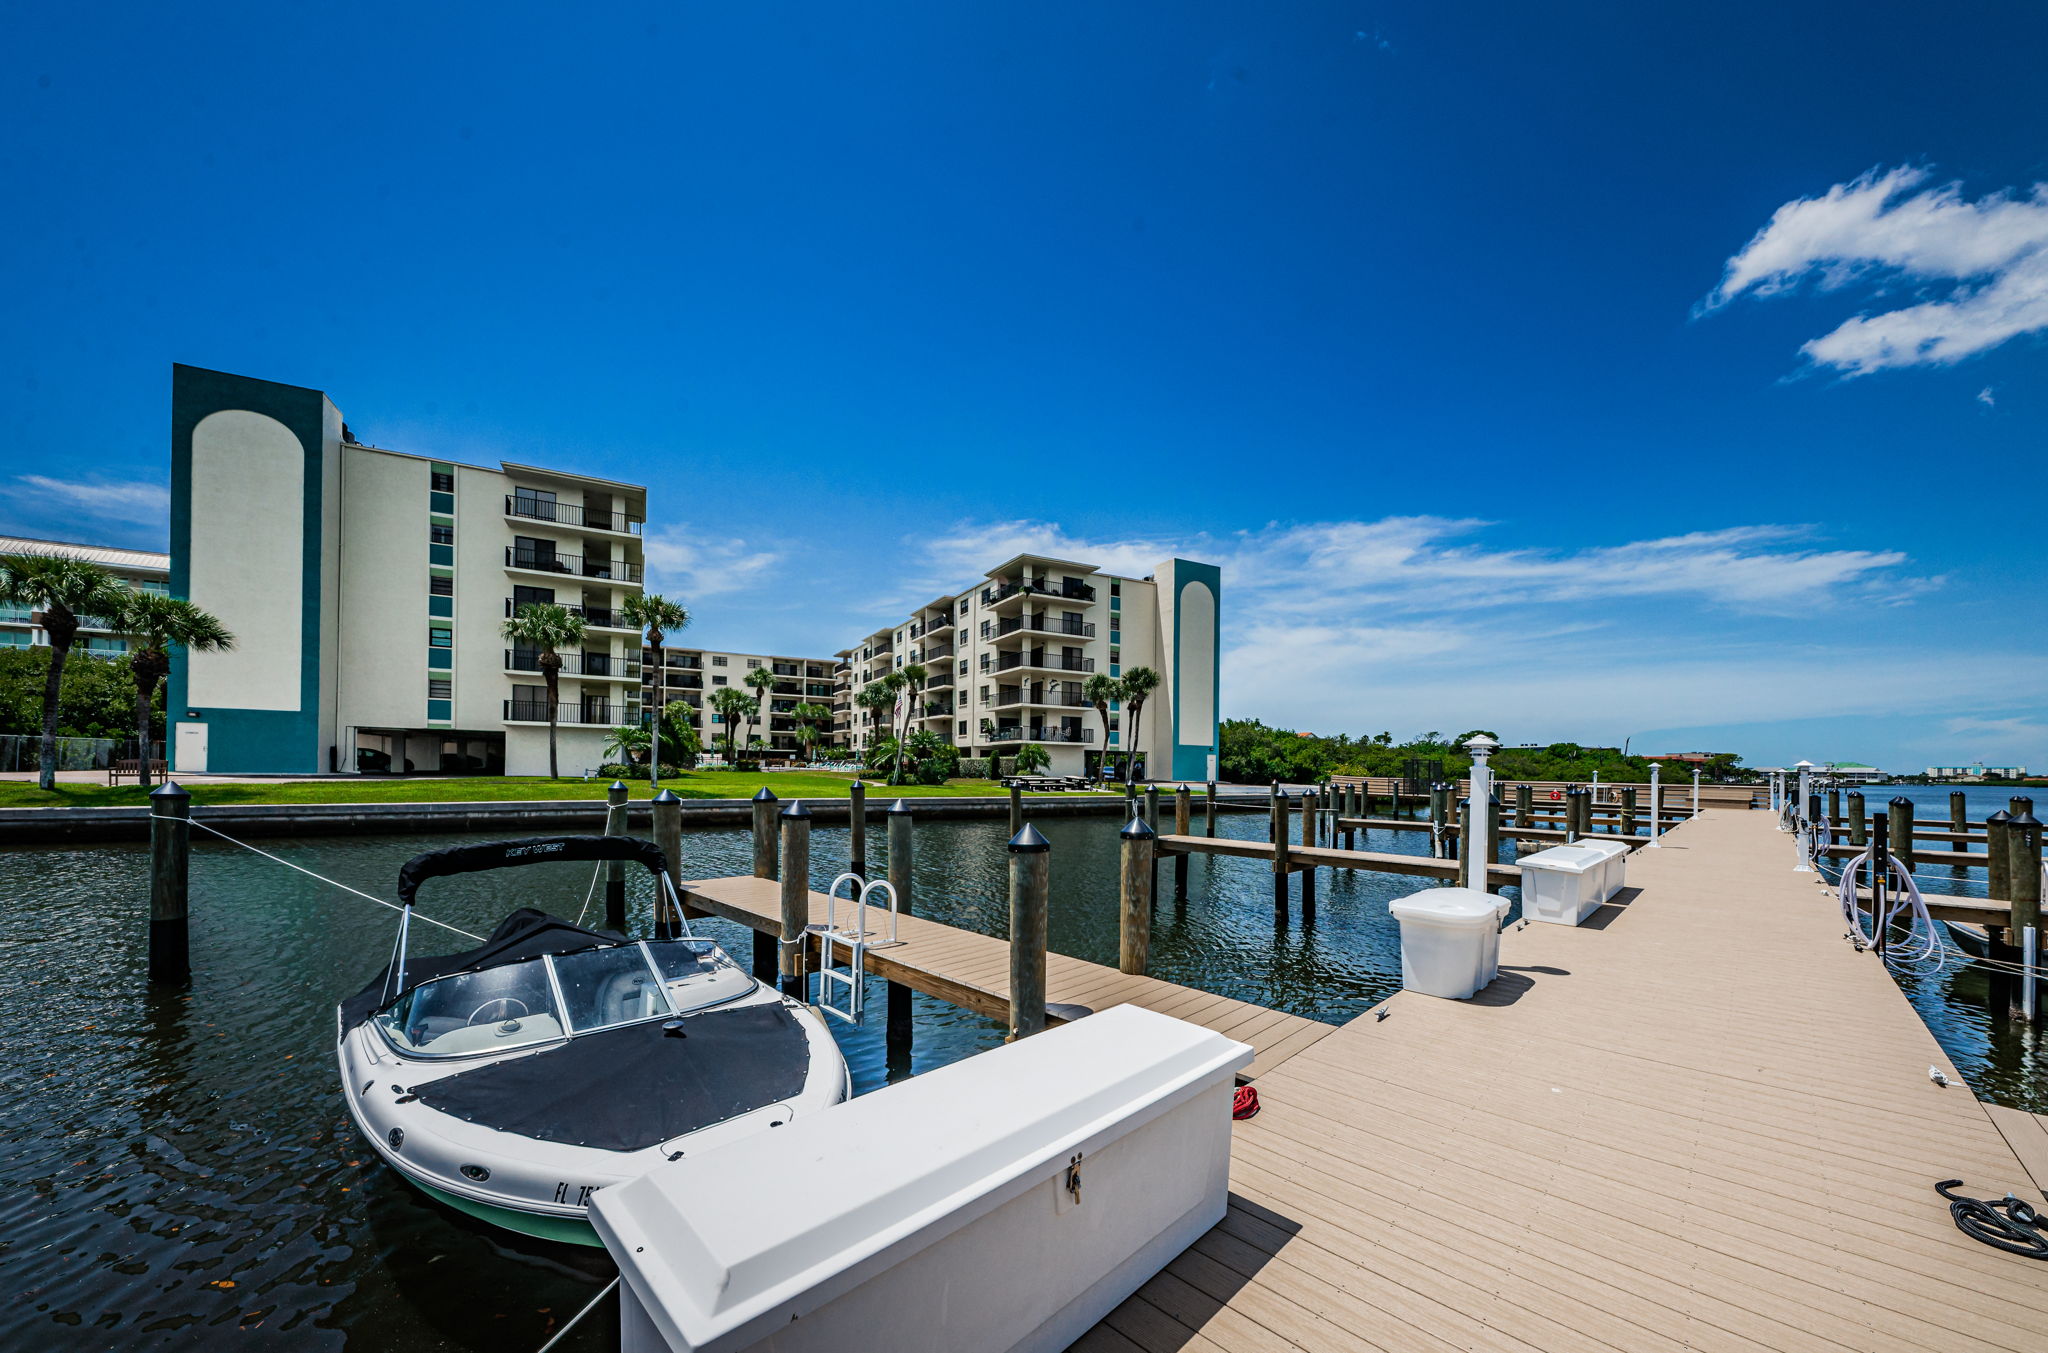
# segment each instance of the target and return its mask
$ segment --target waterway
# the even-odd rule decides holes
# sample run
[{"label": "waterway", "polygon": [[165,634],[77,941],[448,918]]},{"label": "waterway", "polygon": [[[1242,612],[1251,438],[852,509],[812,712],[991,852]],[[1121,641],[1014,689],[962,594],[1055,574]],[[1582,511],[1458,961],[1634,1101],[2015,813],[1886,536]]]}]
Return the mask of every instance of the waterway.
[{"label": "waterway", "polygon": [[[460,1217],[405,1186],[355,1135],[335,1087],[333,1006],[384,964],[393,938],[393,914],[250,854],[194,834],[192,984],[185,992],[151,992],[145,980],[146,853],[140,846],[16,849],[0,855],[0,1022],[13,1036],[0,1091],[0,1277],[12,1299],[0,1313],[0,1349],[212,1348],[235,1340],[299,1349],[533,1351],[611,1276],[603,1253],[525,1241]],[[1187,903],[1171,900],[1172,865],[1163,863],[1153,949],[1155,975],[1334,1023],[1350,1019],[1399,987],[1399,944],[1385,904],[1426,880],[1323,871],[1314,915],[1275,915],[1268,872],[1255,861],[1195,858]],[[1000,821],[916,827],[915,907],[921,914],[998,936],[1007,933],[1007,860]],[[1983,984],[1968,968],[1906,985],[1958,1067],[1984,1094],[2045,1111],[2031,1054],[1985,1007]],[[1051,947],[1110,964],[1116,958],[1116,821],[1082,817],[1041,824],[1052,845]],[[547,865],[429,882],[421,910],[478,933],[521,904],[575,916],[590,891],[588,866]],[[399,865],[413,853],[464,838],[365,836],[262,843],[308,868],[388,898]],[[915,1003],[913,1071],[925,1071],[1001,1042],[999,1026],[922,996]],[[744,831],[716,829],[686,835],[686,876],[746,873],[751,853]],[[888,1081],[877,983],[867,1027],[837,1029],[861,1094]],[[820,883],[845,862],[847,832],[820,826],[812,855]],[[617,1346],[609,1317],[600,1314],[559,1347],[589,1353]],[[1424,833],[1375,831],[1359,843],[1367,849],[1426,855]],[[1225,814],[1223,835],[1263,839],[1264,815]],[[750,938],[736,926],[699,923],[745,961]],[[649,891],[635,880],[634,918],[645,917]],[[880,866],[885,834],[876,826],[868,858]]]}]

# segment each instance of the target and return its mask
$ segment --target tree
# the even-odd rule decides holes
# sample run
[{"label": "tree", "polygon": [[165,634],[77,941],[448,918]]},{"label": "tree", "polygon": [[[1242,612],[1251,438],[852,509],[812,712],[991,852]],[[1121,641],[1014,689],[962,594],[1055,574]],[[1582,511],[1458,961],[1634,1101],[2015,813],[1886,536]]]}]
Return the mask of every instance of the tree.
[{"label": "tree", "polygon": [[657,720],[661,756],[665,763],[687,770],[694,769],[702,748],[696,710],[685,701],[671,701],[660,709]]},{"label": "tree", "polygon": [[1039,744],[1027,742],[1021,746],[1014,758],[1014,768],[1016,773],[1022,775],[1035,774],[1048,769],[1051,763],[1049,755],[1044,747]]},{"label": "tree", "polygon": [[[855,703],[870,715],[870,724],[893,727],[893,720],[889,713],[901,682],[894,679],[896,674],[892,673],[868,684],[855,696]],[[885,731],[880,736],[889,736]],[[871,737],[870,741],[880,740]]]},{"label": "tree", "polygon": [[528,603],[520,606],[501,628],[502,637],[517,647],[521,646],[537,650],[537,666],[544,682],[547,704],[549,778],[559,780],[557,742],[559,699],[559,679],[562,662],[558,649],[582,645],[586,635],[586,625],[582,616],[554,603]]},{"label": "tree", "polygon": [[[768,730],[772,733],[772,691],[775,679],[773,673],[764,666],[757,665],[744,676],[744,684],[754,691],[755,711],[768,726]],[[750,749],[754,746],[753,731],[753,715],[750,714],[748,728]]]},{"label": "tree", "polygon": [[1124,693],[1121,681],[1101,673],[1094,673],[1083,684],[1082,696],[1094,706],[1102,722],[1103,748],[1100,769],[1104,778],[1108,778],[1110,761],[1110,712],[1112,703],[1123,699]]},{"label": "tree", "polygon": [[1141,747],[1139,735],[1143,705],[1152,692],[1161,684],[1162,679],[1158,673],[1148,667],[1136,667],[1125,672],[1121,679],[1124,703],[1130,715],[1131,744],[1126,750],[1126,783],[1131,782]]},{"label": "tree", "polygon": [[[645,630],[645,641],[653,652],[655,669],[653,683],[657,701],[665,698],[665,639],[668,634],[686,628],[691,620],[690,613],[681,604],[670,601],[657,593],[636,593],[628,596],[620,609],[629,623]],[[658,784],[660,755],[649,757],[649,786]]]},{"label": "tree", "polygon": [[[897,689],[903,693],[901,721],[896,734],[900,749],[909,741],[909,727],[921,706],[921,690],[928,675],[927,669],[921,664],[912,662],[890,675],[897,680]],[[891,783],[902,784],[902,765],[900,756]]]},{"label": "tree", "polygon": [[1490,730],[1474,729],[1461,734],[1455,739],[1455,746],[1462,748],[1473,738],[1483,735],[1496,742],[1500,741],[1498,735]]},{"label": "tree", "polygon": [[757,700],[739,688],[725,687],[714,692],[712,703],[722,728],[728,763],[736,765],[738,761],[740,731],[743,724],[750,724],[759,707]]},{"label": "tree", "polygon": [[629,763],[648,753],[651,739],[648,729],[635,725],[619,725],[609,729],[603,752],[608,760],[615,757],[618,761]]},{"label": "tree", "polygon": [[790,712],[797,723],[796,735],[806,761],[812,759],[812,752],[822,732],[832,717],[832,711],[828,706],[806,701],[796,705]]},{"label": "tree", "polygon": [[130,667],[134,693],[134,714],[140,770],[138,784],[146,790],[151,782],[149,749],[152,742],[152,714],[158,689],[170,670],[170,649],[180,646],[189,652],[223,651],[234,648],[235,638],[218,618],[190,602],[147,591],[129,591],[121,598],[109,616],[114,626],[131,637]]},{"label": "tree", "polygon": [[51,657],[43,694],[38,785],[43,790],[54,791],[57,759],[56,742],[63,671],[83,617],[106,615],[118,606],[126,590],[106,569],[88,561],[63,554],[28,552],[0,556],[0,601],[40,609],[42,626],[50,640]]}]

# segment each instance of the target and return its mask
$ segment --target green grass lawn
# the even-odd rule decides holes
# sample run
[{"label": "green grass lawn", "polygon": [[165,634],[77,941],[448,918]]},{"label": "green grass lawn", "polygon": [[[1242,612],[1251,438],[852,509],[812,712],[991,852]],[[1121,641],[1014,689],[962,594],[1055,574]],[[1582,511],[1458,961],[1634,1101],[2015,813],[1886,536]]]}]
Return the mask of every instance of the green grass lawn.
[{"label": "green grass lawn", "polygon": [[[194,784],[189,786],[195,804],[442,802],[604,798],[608,781],[533,777],[478,777],[458,779],[366,779],[305,782]],[[709,770],[664,779],[663,786],[686,799],[750,798],[765,785],[779,798],[843,799],[848,796],[852,775],[820,772],[769,773]],[[0,807],[63,806],[132,806],[144,803],[144,792],[135,786],[63,785],[48,794],[25,781],[0,781]],[[890,786],[869,780],[870,799],[883,805],[897,797],[1001,795],[1008,792],[991,780],[954,780],[942,786]],[[648,799],[652,792],[644,780],[628,782],[634,800]]]}]

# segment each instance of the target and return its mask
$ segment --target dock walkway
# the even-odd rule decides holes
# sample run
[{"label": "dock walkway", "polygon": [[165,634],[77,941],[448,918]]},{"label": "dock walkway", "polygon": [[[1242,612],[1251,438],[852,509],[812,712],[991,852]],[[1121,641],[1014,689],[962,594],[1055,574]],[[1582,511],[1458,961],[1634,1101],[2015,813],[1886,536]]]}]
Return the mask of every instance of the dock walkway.
[{"label": "dock walkway", "polygon": [[[1247,1350],[1735,1350],[2040,1350],[2048,1347],[2048,1266],[1981,1246],[1956,1231],[1932,1183],[1959,1175],[1973,1196],[2032,1195],[2024,1168],[1876,958],[1847,945],[1832,892],[1793,870],[1794,847],[1763,812],[1709,812],[1629,859],[1630,892],[1582,928],[1528,925],[1503,936],[1501,977],[1474,1002],[1403,994],[1269,1067],[1259,1081],[1263,1113],[1235,1126],[1229,1217],[1076,1344],[1091,1353]],[[1928,1079],[1931,1063],[1959,1082],[1945,1090]]]},{"label": "dock walkway", "polygon": [[[1253,1047],[1257,1055],[1246,1076],[1257,1077],[1336,1031],[1337,1026],[1056,953],[1047,953],[1046,983],[1049,1023],[1057,1023],[1128,1002],[1216,1030]],[[997,1020],[1007,1019],[1009,1007],[1009,945],[1006,941],[912,915],[899,918],[896,945],[868,951],[867,971]],[[779,882],[744,876],[683,882],[678,889],[687,904],[762,932],[779,933],[781,910]],[[869,909],[867,924],[872,943],[888,939],[888,913]],[[826,895],[810,892],[811,923],[826,922]],[[838,905],[838,922],[851,925],[850,904],[842,895]]]}]

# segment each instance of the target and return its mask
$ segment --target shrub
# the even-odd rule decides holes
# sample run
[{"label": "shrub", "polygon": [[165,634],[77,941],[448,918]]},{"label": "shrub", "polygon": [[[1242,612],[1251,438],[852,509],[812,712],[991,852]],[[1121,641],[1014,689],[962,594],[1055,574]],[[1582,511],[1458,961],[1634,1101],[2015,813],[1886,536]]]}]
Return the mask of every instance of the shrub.
[{"label": "shrub", "polygon": [[992,777],[991,761],[987,758],[961,758],[957,764],[957,773],[961,778],[976,779],[987,779]]}]

